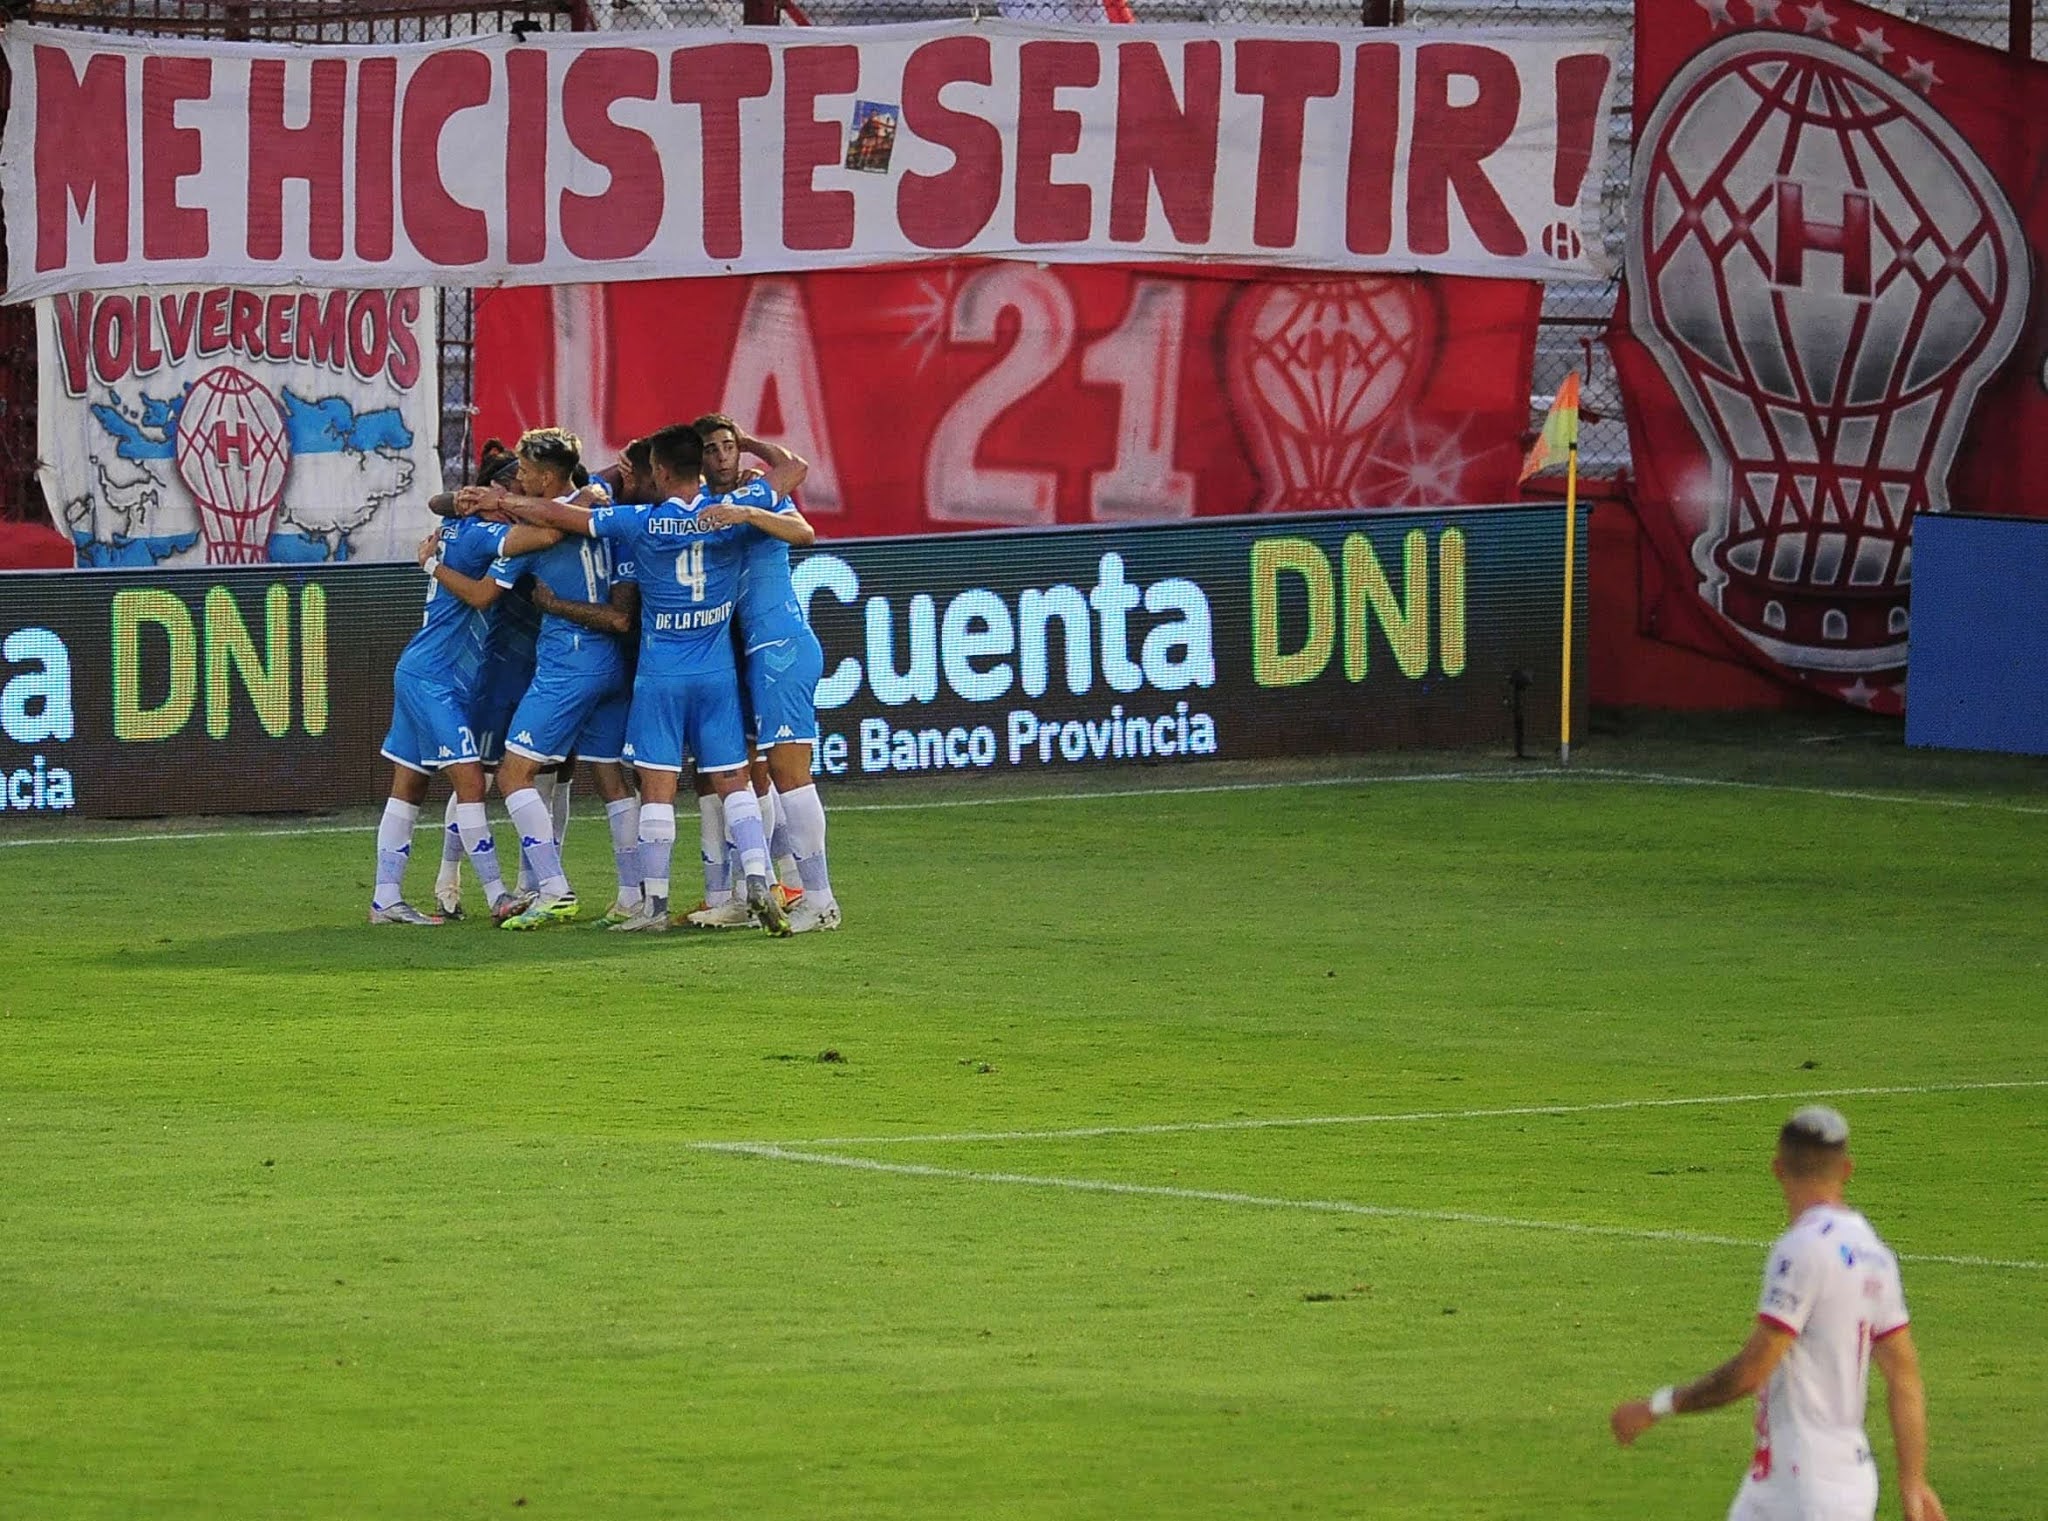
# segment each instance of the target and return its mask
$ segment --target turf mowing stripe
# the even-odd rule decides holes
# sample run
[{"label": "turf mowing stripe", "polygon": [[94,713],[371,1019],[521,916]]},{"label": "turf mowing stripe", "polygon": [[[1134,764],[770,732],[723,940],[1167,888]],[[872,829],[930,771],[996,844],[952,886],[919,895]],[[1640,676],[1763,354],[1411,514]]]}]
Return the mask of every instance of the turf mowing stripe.
[{"label": "turf mowing stripe", "polygon": [[1069,1139],[1360,1125],[1409,1122],[1570,1115],[1643,1109],[1713,1106],[1835,1097],[1908,1096],[2048,1087],[2048,1079],[2015,1079],[1916,1085],[1845,1087],[1777,1092],[1599,1101],[1580,1104],[1392,1112],[1342,1116],[1286,1117],[1025,1130],[826,1137],[780,1142],[730,1143],[809,1147],[926,1143],[930,1144]]},{"label": "turf mowing stripe", "polygon": [[[1642,1228],[1524,1218],[1474,1212],[1353,1203],[1349,1201],[1301,1199],[1082,1178],[981,1171],[892,1162],[755,1143],[694,1142],[693,1150],[926,1179],[1026,1187],[1392,1219],[1468,1225],[1490,1228],[1767,1250],[1769,1241],[1671,1229]],[[1963,1255],[1897,1253],[1901,1262],[2032,1271],[2048,1270],[2048,1262]]]},{"label": "turf mowing stripe", "polygon": [[[1377,784],[1516,783],[1540,780],[1614,781],[1644,785],[1775,792],[1844,800],[2048,816],[2048,806],[1907,794],[1891,794],[1611,768],[1537,766],[1510,771],[1453,771],[1326,777],[1284,780],[1067,791],[968,798],[946,798],[897,803],[840,803],[827,810],[835,814],[886,813],[1053,804],[1127,798],[1171,797],[1369,786]],[[229,838],[291,838],[374,831],[374,820],[360,823],[307,825],[278,828],[225,828],[157,833],[142,831],[120,834],[0,839],[0,849],[180,842]],[[436,831],[442,826],[423,816],[415,833]],[[596,822],[605,816],[594,812],[572,817]]]}]

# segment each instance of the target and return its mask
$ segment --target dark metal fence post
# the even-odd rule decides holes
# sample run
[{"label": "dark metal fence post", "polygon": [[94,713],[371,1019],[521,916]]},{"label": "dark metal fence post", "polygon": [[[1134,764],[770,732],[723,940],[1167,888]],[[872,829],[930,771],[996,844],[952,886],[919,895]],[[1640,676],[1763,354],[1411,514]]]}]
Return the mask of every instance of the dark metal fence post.
[{"label": "dark metal fence post", "polygon": [[2033,0],[2009,0],[2008,7],[2009,50],[2015,57],[2030,60],[2033,54]]},{"label": "dark metal fence post", "polygon": [[1400,25],[1405,21],[1405,0],[1362,0],[1362,23],[1369,27],[1388,27]]},{"label": "dark metal fence post", "polygon": [[780,0],[743,0],[743,22],[747,25],[774,26],[779,24],[781,8]]}]

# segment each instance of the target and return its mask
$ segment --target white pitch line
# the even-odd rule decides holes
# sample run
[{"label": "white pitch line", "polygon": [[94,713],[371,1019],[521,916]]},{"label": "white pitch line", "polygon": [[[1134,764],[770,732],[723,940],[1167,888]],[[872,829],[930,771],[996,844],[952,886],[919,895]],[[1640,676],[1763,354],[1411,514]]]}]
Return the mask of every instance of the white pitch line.
[{"label": "white pitch line", "polygon": [[[1515,772],[1461,771],[1345,776],[1257,782],[1174,785],[965,798],[945,798],[895,803],[836,803],[829,810],[832,814],[906,812],[1048,804],[1133,797],[1180,796],[1369,785],[1387,783],[1513,782],[1569,776],[1556,767],[1544,767]],[[279,828],[223,828],[174,832],[139,832],[80,836],[50,835],[28,838],[0,839],[0,848],[179,842],[213,839],[293,838],[341,833],[373,833],[374,819],[362,823],[297,825]],[[423,817],[414,833],[437,831],[442,825]],[[603,820],[601,812],[572,817]]]},{"label": "white pitch line", "polygon": [[1890,793],[1710,777],[1615,768],[1574,768],[1570,774],[1594,778],[1629,781],[1672,787],[1694,787],[1796,794],[1841,800],[1966,810],[1987,810],[2031,816],[2048,816],[2048,807],[1993,800]]},{"label": "white pitch line", "polygon": [[[836,803],[829,811],[836,814],[911,812],[1040,805],[1131,798],[1173,797],[1397,784],[1514,783],[1542,780],[1616,781],[1644,785],[1772,792],[1865,802],[2048,816],[2048,807],[1987,800],[1869,792],[1611,768],[1535,766],[1513,771],[1468,770],[1339,776],[1286,780],[1024,793],[987,797],[943,798],[897,803]],[[294,838],[372,832],[374,820],[360,823],[299,825],[280,828],[237,828],[73,836],[59,835],[0,839],[0,848],[176,843],[216,839]],[[423,818],[415,832],[434,831],[441,826]],[[575,815],[595,820],[599,814]]]},{"label": "white pitch line", "polygon": [[[693,1142],[696,1150],[924,1179],[1036,1188],[1356,1216],[1467,1225],[1489,1228],[1766,1250],[1768,1241],[1681,1230],[1629,1227],[1506,1216],[1476,1212],[1355,1203],[1350,1201],[1284,1198],[1238,1192],[1128,1183],[1094,1179],[954,1169],[798,1150],[756,1143]],[[1963,1255],[1898,1253],[1903,1262],[2034,1271],[2048,1270],[2048,1262]]]},{"label": "white pitch line", "polygon": [[795,1141],[710,1143],[704,1145],[761,1145],[806,1147],[999,1142],[1266,1130],[1436,1121],[1571,1115],[1647,1109],[1719,1106],[1835,1097],[1908,1096],[2048,1087],[2048,1079],[2016,1079],[1913,1085],[1842,1087],[1789,1091],[1619,1100],[1569,1104],[1370,1113],[1354,1115],[1255,1118],[1033,1130],[977,1131],[809,1138]]}]

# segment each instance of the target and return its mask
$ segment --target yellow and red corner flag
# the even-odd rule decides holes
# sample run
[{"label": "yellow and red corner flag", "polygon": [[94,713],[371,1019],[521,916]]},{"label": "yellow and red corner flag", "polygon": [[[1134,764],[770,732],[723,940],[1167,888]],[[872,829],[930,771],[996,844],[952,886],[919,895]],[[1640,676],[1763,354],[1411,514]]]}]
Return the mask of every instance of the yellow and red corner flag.
[{"label": "yellow and red corner flag", "polygon": [[1561,384],[1546,417],[1541,433],[1528,452],[1519,479],[1525,481],[1535,474],[1564,463],[1577,442],[1579,433],[1580,379],[1574,371]]}]

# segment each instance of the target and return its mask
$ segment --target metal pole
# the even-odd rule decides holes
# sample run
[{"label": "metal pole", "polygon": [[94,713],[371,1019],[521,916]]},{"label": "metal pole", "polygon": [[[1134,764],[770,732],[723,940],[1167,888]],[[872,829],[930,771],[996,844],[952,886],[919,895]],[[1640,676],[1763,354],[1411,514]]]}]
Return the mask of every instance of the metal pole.
[{"label": "metal pole", "polygon": [[779,24],[781,7],[780,0],[743,0],[743,21],[745,25],[774,26]]},{"label": "metal pole", "polygon": [[2018,58],[2031,60],[2033,53],[2033,0],[2009,0],[2009,51]]},{"label": "metal pole", "polygon": [[[1405,20],[1405,0],[1362,0],[1362,23],[1368,27],[1389,27],[1401,25]],[[2014,0],[2015,4],[2022,0]]]}]

